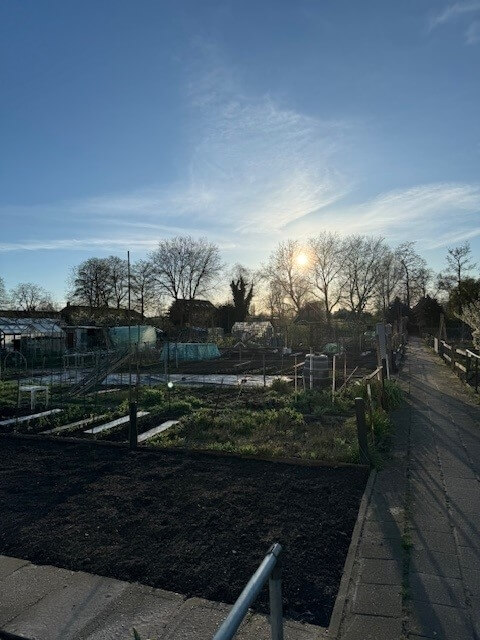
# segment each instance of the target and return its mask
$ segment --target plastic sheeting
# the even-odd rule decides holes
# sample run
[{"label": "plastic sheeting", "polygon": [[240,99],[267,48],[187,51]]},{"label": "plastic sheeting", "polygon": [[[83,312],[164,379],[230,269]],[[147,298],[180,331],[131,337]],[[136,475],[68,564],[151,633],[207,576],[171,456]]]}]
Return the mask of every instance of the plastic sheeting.
[{"label": "plastic sheeting", "polygon": [[157,331],[154,327],[146,325],[135,325],[130,327],[126,326],[113,327],[109,329],[109,335],[114,347],[120,349],[124,348],[127,349],[129,345],[129,333],[130,335],[130,344],[135,347],[138,343],[139,349],[153,348],[156,346],[157,338]]},{"label": "plastic sheeting", "polygon": [[217,345],[213,343],[177,343],[171,342],[163,346],[161,356],[161,360],[164,361],[167,359],[171,361],[194,361],[208,360],[220,357],[220,353]]}]

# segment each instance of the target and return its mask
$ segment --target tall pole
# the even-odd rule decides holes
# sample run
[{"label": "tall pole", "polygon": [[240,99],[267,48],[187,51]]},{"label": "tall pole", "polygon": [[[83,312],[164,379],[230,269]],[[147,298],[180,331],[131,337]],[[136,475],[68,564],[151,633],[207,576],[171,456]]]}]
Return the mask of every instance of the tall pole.
[{"label": "tall pole", "polygon": [[127,270],[128,292],[128,340],[129,362],[129,399],[131,402],[132,371],[131,364],[131,288],[130,257],[130,251],[127,251]]},{"label": "tall pole", "polygon": [[138,441],[137,418],[137,402],[132,400],[132,368],[131,345],[131,283],[130,260],[130,253],[128,250],[127,255],[128,292],[128,342],[129,364],[129,443],[131,449],[136,449]]}]

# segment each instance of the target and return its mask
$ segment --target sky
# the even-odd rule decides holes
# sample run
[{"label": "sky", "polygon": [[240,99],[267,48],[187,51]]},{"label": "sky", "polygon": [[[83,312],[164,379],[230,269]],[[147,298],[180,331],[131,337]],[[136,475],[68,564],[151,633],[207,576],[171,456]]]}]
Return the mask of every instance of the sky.
[{"label": "sky", "polygon": [[0,274],[10,288],[20,281],[34,281],[53,292],[58,302],[65,299],[66,279],[72,266],[91,256],[125,255],[128,248],[135,259],[144,257],[160,239],[186,233],[207,237],[219,245],[225,262],[257,267],[282,239],[308,237],[323,230],[381,235],[392,245],[411,239],[435,271],[444,267],[447,248],[468,239],[480,262],[480,0],[446,2],[435,0],[78,0],[1,0],[0,13]]}]

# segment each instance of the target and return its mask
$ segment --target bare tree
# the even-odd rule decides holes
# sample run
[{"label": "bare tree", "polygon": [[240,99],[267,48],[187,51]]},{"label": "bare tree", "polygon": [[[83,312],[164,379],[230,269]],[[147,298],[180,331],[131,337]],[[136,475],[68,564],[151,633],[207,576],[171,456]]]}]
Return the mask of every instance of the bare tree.
[{"label": "bare tree", "polygon": [[454,277],[456,286],[460,287],[465,274],[472,270],[477,265],[472,260],[470,243],[467,241],[457,247],[448,249],[447,262],[450,271]]},{"label": "bare tree", "polygon": [[311,293],[311,285],[309,281],[307,269],[299,262],[299,257],[304,255],[299,241],[288,240],[279,244],[277,248],[271,255],[270,260],[267,266],[265,275],[271,284],[271,290],[275,292],[276,298],[280,292],[297,313]]},{"label": "bare tree", "polygon": [[309,240],[309,252],[308,259],[312,261],[310,274],[312,286],[312,294],[322,300],[325,311],[325,318],[330,325],[332,312],[341,300],[345,286],[345,281],[342,270],[343,264],[343,242],[336,233],[323,232]]},{"label": "bare tree", "polygon": [[108,290],[117,309],[121,307],[122,302],[128,297],[128,268],[127,261],[117,256],[111,255],[106,260],[108,266],[107,283]]},{"label": "bare tree", "polygon": [[27,312],[39,310],[53,310],[54,306],[53,300],[50,293],[40,286],[33,283],[19,283],[10,293],[11,300],[14,305]]},{"label": "bare tree", "polygon": [[77,303],[88,306],[91,308],[97,308],[103,306],[108,306],[112,299],[111,292],[110,269],[108,259],[102,258],[89,258],[73,268],[70,280],[71,285],[69,294]]},{"label": "bare tree", "polygon": [[5,284],[3,279],[0,275],[0,308],[5,308],[9,303],[8,295],[7,294]]},{"label": "bare tree", "polygon": [[376,292],[378,297],[379,306],[382,310],[384,317],[388,308],[393,301],[397,294],[400,283],[402,279],[403,269],[396,253],[388,249],[385,253],[380,266],[378,275]]},{"label": "bare tree", "polygon": [[176,300],[182,298],[191,300],[207,293],[210,289],[223,268],[218,247],[204,238],[195,239],[189,236],[178,236],[171,239],[161,241],[157,249],[151,254],[150,258],[154,267],[157,282],[161,290]]},{"label": "bare tree", "polygon": [[423,298],[427,297],[429,289],[429,286],[433,278],[433,271],[425,266],[422,266],[418,271],[416,279],[416,285],[419,295]]},{"label": "bare tree", "polygon": [[404,290],[404,301],[407,307],[411,307],[412,300],[419,291],[419,279],[421,275],[425,276],[426,262],[415,250],[415,242],[404,242],[397,247],[396,254],[402,268],[402,282]]},{"label": "bare tree", "polygon": [[156,290],[155,271],[152,262],[148,260],[139,260],[132,266],[131,275],[131,282],[134,301],[135,306],[142,315],[145,315],[146,310],[153,306],[154,301],[161,297]]},{"label": "bare tree", "polygon": [[480,350],[480,299],[465,306],[461,314],[455,314],[472,329],[472,334],[473,342],[477,350]]},{"label": "bare tree", "polygon": [[381,268],[387,249],[383,239],[358,235],[352,235],[346,239],[343,252],[344,270],[346,278],[346,298],[348,306],[354,314],[359,315],[364,312],[372,299],[377,288]]}]

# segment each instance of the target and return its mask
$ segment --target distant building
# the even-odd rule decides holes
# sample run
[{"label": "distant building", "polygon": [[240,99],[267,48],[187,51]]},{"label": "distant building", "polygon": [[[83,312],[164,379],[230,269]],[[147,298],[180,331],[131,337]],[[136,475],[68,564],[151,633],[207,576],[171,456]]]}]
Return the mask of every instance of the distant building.
[{"label": "distant building", "polygon": [[171,303],[168,315],[171,323],[175,326],[180,327],[199,327],[203,328],[214,327],[216,324],[216,319],[217,309],[210,301],[197,299],[190,300],[184,299],[178,299]]},{"label": "distant building", "polygon": [[130,316],[131,324],[141,324],[144,319],[141,313],[135,310],[129,310],[124,308],[102,307],[91,307],[87,305],[76,305],[68,303],[60,312],[62,320],[68,325],[92,325],[115,326],[127,324]]}]

